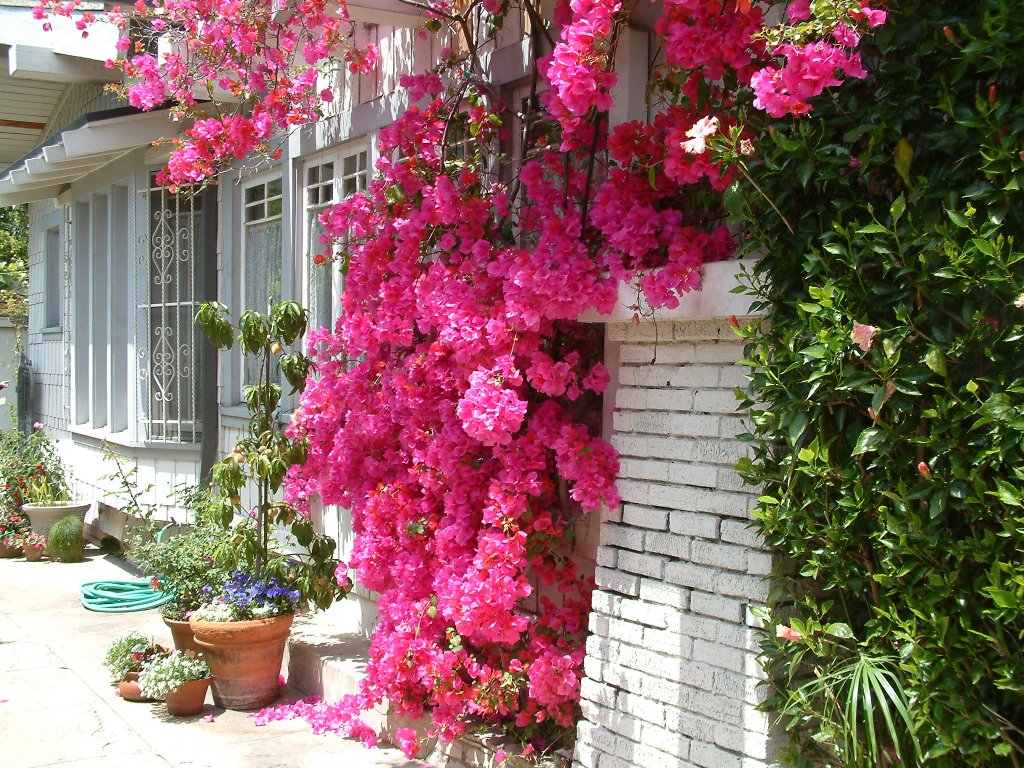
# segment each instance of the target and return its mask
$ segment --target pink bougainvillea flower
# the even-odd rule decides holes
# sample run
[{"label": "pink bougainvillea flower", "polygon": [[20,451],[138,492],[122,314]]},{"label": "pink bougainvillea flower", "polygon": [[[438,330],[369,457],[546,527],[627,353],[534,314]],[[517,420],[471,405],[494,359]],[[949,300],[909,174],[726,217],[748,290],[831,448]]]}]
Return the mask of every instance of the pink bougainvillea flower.
[{"label": "pink bougainvillea flower", "polygon": [[865,353],[871,350],[875,336],[878,330],[875,326],[860,323],[855,321],[853,329],[850,335],[851,340],[861,348]]}]

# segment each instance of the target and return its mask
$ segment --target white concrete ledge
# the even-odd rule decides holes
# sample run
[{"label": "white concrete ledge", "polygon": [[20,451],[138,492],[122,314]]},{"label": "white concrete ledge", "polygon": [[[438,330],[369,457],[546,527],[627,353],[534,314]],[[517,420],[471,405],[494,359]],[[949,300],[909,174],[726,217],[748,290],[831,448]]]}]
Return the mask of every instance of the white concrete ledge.
[{"label": "white concrete ledge", "polygon": [[619,288],[619,300],[614,310],[608,314],[589,311],[581,314],[580,321],[594,323],[617,323],[633,321],[637,316],[641,321],[656,320],[680,320],[698,318],[710,318],[747,317],[767,314],[751,310],[752,298],[746,294],[730,292],[739,285],[738,276],[745,266],[748,270],[756,263],[755,259],[714,262],[705,265],[702,287],[681,296],[679,306],[673,309],[660,308],[652,310],[640,291],[639,306],[637,285],[622,283]]}]

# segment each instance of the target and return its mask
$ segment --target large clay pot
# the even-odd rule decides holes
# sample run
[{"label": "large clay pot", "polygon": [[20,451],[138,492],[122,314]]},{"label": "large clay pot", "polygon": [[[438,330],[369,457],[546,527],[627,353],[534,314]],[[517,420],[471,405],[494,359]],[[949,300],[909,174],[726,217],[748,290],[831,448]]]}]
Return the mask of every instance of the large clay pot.
[{"label": "large clay pot", "polygon": [[194,716],[203,711],[206,695],[212,679],[208,677],[200,680],[185,681],[178,689],[167,694],[165,701],[169,714],[176,716]]},{"label": "large clay pot", "polygon": [[248,710],[267,706],[279,696],[278,680],[282,665],[284,651],[294,615],[286,615],[259,620],[224,622],[203,621],[192,619],[190,623],[195,635],[195,639],[212,671],[214,679],[212,686],[214,703],[223,708],[237,710]]},{"label": "large clay pot", "polygon": [[48,535],[54,523],[63,518],[72,515],[78,515],[83,521],[92,503],[69,502],[58,504],[47,505],[31,504],[22,504],[22,510],[30,520],[32,532],[42,535]]},{"label": "large clay pot", "polygon": [[202,654],[202,648],[196,643],[193,631],[189,621],[179,621],[163,617],[163,621],[167,625],[171,632],[175,648],[182,651],[191,650],[198,654]]}]

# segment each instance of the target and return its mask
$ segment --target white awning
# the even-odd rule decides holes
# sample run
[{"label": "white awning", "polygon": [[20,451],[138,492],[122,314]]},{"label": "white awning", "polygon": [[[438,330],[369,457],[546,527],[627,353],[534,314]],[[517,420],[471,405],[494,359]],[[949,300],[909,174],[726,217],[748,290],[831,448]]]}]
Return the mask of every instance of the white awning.
[{"label": "white awning", "polygon": [[56,197],[76,181],[138,148],[160,139],[172,137],[184,127],[183,123],[172,121],[167,110],[144,113],[129,108],[87,115],[74,123],[0,173],[0,206],[13,205]]}]

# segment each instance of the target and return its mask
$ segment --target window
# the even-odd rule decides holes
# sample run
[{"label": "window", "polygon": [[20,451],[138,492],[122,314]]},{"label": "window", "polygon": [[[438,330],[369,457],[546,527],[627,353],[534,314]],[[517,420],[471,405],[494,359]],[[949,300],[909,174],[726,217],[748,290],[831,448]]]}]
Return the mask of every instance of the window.
[{"label": "window", "polygon": [[328,207],[356,193],[365,191],[367,184],[368,154],[364,145],[348,145],[306,162],[304,174],[305,252],[307,301],[310,311],[310,327],[332,327],[339,314],[342,283],[340,256],[343,246],[335,243],[333,256],[337,257],[318,266],[313,259],[329,247],[320,240],[325,231],[319,217]]},{"label": "window", "polygon": [[43,283],[44,287],[43,306],[44,315],[43,328],[59,328],[62,324],[61,319],[63,299],[63,284],[60,227],[53,227],[46,230],[44,237]]},{"label": "window", "polygon": [[[280,178],[249,184],[243,188],[242,207],[243,211],[242,278],[242,290],[243,310],[252,310],[265,313],[282,298],[282,265],[281,261],[283,228],[282,209],[282,187]],[[250,356],[244,356],[242,386],[255,382],[258,375],[257,361]]]},{"label": "window", "polygon": [[196,442],[200,437],[199,398],[200,375],[197,369],[198,333],[194,318],[203,293],[199,265],[207,258],[205,230],[214,224],[208,210],[212,204],[202,195],[171,194],[164,188],[158,187],[151,175],[149,191],[149,251],[146,301],[138,305],[148,327],[149,365],[145,378],[148,382],[145,395],[145,422],[148,440],[170,442]]},{"label": "window", "polygon": [[73,250],[70,336],[72,348],[72,422],[80,431],[122,436],[123,440],[189,444],[200,440],[199,397],[200,379],[196,364],[198,334],[193,318],[204,291],[200,266],[207,254],[210,229],[216,226],[215,210],[205,193],[197,196],[173,195],[156,186],[153,175],[143,170],[116,184],[91,191],[73,204],[70,233]]}]

